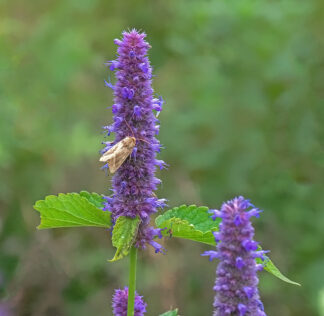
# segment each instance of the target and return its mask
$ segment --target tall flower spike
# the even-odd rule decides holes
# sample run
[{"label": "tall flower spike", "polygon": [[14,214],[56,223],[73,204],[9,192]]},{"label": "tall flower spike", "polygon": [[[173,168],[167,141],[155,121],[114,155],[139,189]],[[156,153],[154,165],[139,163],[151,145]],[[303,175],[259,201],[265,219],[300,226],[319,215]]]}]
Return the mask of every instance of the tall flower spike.
[{"label": "tall flower spike", "polygon": [[264,251],[257,251],[258,245],[253,239],[254,231],[250,221],[251,216],[258,216],[261,211],[255,208],[250,211],[246,210],[252,206],[249,201],[240,196],[223,204],[221,210],[217,215],[222,218],[219,233],[215,236],[216,242],[220,240],[217,246],[217,255],[213,252],[207,252],[203,255],[209,255],[211,259],[217,257],[220,261],[217,270],[217,276],[214,288],[215,292],[214,307],[214,316],[227,316],[231,315],[242,316],[265,316],[262,303],[259,296],[257,271],[260,270],[260,265],[255,264],[255,257],[263,257]]},{"label": "tall flower spike", "polygon": [[133,30],[129,32],[124,32],[122,40],[115,40],[115,44],[118,45],[117,53],[117,59],[109,62],[110,69],[116,71],[117,83],[113,86],[114,98],[112,109],[114,116],[114,122],[109,128],[105,127],[105,131],[114,132],[116,137],[114,142],[108,145],[112,146],[127,136],[136,137],[136,144],[131,154],[117,171],[112,180],[113,193],[110,199],[107,199],[104,209],[112,212],[112,218],[114,223],[119,216],[140,217],[141,222],[135,244],[139,248],[145,248],[148,243],[158,252],[162,251],[162,247],[152,239],[160,235],[158,231],[149,226],[150,215],[156,212],[158,208],[165,207],[164,199],[159,200],[154,193],[161,181],[155,177],[155,169],[165,167],[165,162],[156,159],[156,153],[160,151],[160,143],[155,137],[159,130],[158,120],[152,111],[161,111],[161,107],[157,108],[157,102],[153,95],[151,84],[152,70],[147,55],[150,45],[144,40],[145,34]]},{"label": "tall flower spike", "polygon": [[[112,301],[113,313],[114,316],[127,316],[128,294],[128,288],[126,287],[125,286],[124,290],[119,289],[115,290]],[[139,296],[136,292],[135,295],[135,301],[134,316],[143,316],[146,311],[146,307],[147,305],[144,301],[142,296]]]}]

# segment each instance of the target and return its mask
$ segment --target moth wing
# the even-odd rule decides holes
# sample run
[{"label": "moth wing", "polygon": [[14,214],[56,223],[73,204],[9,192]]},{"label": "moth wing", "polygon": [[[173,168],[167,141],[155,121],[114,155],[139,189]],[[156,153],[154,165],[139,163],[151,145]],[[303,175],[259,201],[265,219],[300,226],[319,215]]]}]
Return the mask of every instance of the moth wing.
[{"label": "moth wing", "polygon": [[105,153],[100,159],[100,161],[107,162],[108,162],[109,171],[112,173],[116,172],[132,152],[135,146],[136,142],[135,138],[133,137],[125,137],[125,138],[116,144]]},{"label": "moth wing", "polygon": [[107,151],[100,157],[99,161],[104,162],[106,162],[112,158],[116,153],[116,152],[120,151],[123,146],[122,141],[123,143],[123,140],[117,143]]},{"label": "moth wing", "polygon": [[132,150],[128,150],[126,149],[121,152],[117,153],[114,156],[107,160],[108,164],[109,170],[111,173],[115,173],[120,167],[128,157],[131,154]]}]

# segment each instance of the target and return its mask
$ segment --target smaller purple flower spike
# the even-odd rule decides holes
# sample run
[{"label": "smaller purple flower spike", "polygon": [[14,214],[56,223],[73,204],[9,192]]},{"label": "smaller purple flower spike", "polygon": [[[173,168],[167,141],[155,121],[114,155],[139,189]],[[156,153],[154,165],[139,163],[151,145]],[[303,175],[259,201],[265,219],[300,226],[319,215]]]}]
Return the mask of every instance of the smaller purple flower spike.
[{"label": "smaller purple flower spike", "polygon": [[[218,216],[222,219],[219,232],[213,234],[217,243],[217,251],[207,251],[203,255],[209,256],[210,260],[216,258],[220,260],[217,270],[217,276],[214,288],[215,292],[214,307],[214,312],[213,316],[265,316],[262,303],[259,296],[257,271],[263,266],[255,263],[256,256],[264,260],[264,255],[267,251],[258,251],[258,243],[253,240],[254,230],[250,221],[251,216],[259,217],[261,211],[254,207],[249,201],[240,196],[223,204],[220,211],[216,210],[211,211],[214,221]],[[250,211],[247,210],[252,207]]]},{"label": "smaller purple flower spike", "polygon": [[[112,301],[113,313],[114,316],[127,316],[128,294],[128,288],[126,287],[125,286],[124,290],[119,289],[115,290]],[[139,296],[136,292],[135,295],[135,301],[134,316],[143,316],[146,312],[146,308],[147,304],[144,301],[142,296]]]}]

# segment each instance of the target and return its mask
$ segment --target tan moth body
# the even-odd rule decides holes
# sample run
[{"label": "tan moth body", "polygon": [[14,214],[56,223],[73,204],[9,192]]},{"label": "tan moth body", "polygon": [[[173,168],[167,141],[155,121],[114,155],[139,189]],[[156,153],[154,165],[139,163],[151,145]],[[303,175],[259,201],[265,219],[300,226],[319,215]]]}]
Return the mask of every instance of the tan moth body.
[{"label": "tan moth body", "polygon": [[109,171],[112,173],[116,172],[132,152],[136,144],[136,140],[135,137],[132,137],[128,136],[123,139],[117,143],[100,157],[99,161],[108,163]]}]

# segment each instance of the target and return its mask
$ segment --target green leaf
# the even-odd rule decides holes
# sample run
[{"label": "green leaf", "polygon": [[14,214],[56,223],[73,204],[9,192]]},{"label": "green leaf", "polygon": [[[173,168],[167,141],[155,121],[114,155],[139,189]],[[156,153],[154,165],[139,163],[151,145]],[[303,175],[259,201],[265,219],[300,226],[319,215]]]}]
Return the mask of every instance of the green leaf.
[{"label": "green leaf", "polygon": [[180,207],[176,207],[172,209],[167,211],[163,214],[157,217],[155,221],[157,227],[162,228],[167,228],[162,231],[162,234],[166,236],[170,234],[175,237],[182,238],[204,243],[211,245],[215,245],[214,237],[212,233],[213,231],[217,231],[220,219],[213,220],[210,213],[208,213],[209,207],[198,207],[194,205],[189,206],[181,205]]},{"label": "green leaf", "polygon": [[270,259],[269,257],[266,257],[264,261],[262,262],[263,261],[259,258],[256,259],[256,261],[264,266],[264,270],[268,271],[268,272],[285,282],[288,283],[299,286],[301,286],[302,285],[298,283],[291,280],[282,274],[280,271],[274,264]]},{"label": "green leaf", "polygon": [[112,234],[112,242],[113,246],[117,248],[114,258],[108,261],[112,262],[123,258],[123,257],[127,256],[133,243],[137,233],[140,221],[139,217],[133,218],[123,216],[119,216],[114,226]]},{"label": "green leaf", "polygon": [[104,201],[102,195],[101,195],[97,193],[90,193],[86,191],[81,191],[80,194],[80,196],[85,197],[90,203],[94,204],[97,208],[102,209],[103,207],[103,203]]},{"label": "green leaf", "polygon": [[176,310],[168,311],[160,315],[161,316],[178,316],[178,309],[174,309]]},{"label": "green leaf", "polygon": [[[167,228],[162,231],[162,234],[166,236],[171,233],[173,237],[188,239],[207,244],[217,246],[212,231],[218,231],[220,219],[213,220],[208,212],[208,207],[198,207],[194,205],[188,206],[182,205],[182,206],[174,208],[157,217],[155,221],[158,228]],[[291,280],[283,275],[270,259],[266,256],[266,260],[262,262],[262,260],[258,258],[256,259],[258,263],[263,264],[265,270],[285,282],[300,286],[300,284]]]},{"label": "green leaf", "polygon": [[41,224],[36,228],[43,229],[65,227],[70,227],[91,226],[107,228],[111,227],[111,213],[109,212],[102,211],[101,207],[102,207],[103,198],[99,194],[82,191],[80,194],[74,193],[60,194],[57,196],[51,195],[46,197],[45,200],[40,200],[35,203],[34,208],[35,209],[40,212],[41,218]]}]

